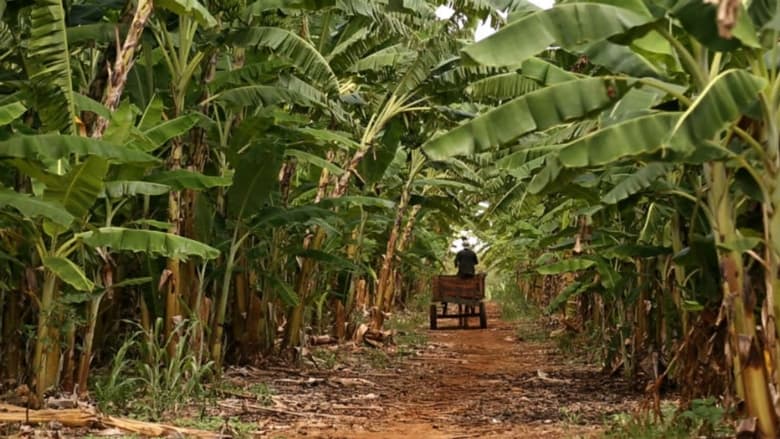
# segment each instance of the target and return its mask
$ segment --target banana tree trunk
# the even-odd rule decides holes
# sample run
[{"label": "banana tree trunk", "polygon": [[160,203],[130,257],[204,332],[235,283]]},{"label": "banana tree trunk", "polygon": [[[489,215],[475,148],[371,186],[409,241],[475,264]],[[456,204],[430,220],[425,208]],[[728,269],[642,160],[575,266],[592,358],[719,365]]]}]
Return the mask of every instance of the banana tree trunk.
[{"label": "banana tree trunk", "polygon": [[[300,303],[291,309],[288,315],[288,321],[282,347],[287,348],[298,346],[301,341],[300,333],[303,326],[303,319],[305,308],[313,282],[317,266],[316,261],[310,258],[304,258],[296,280],[295,289],[299,299]],[[319,250],[324,242],[326,237],[325,231],[319,227],[315,227],[313,231],[304,238],[303,248],[306,250],[312,249]],[[330,180],[330,173],[327,169],[323,169],[319,179],[317,193],[314,200],[317,204],[325,197]],[[326,158],[331,163],[335,157],[335,152],[329,151]]]},{"label": "banana tree trunk", "polygon": [[[203,172],[209,157],[209,148],[206,130],[197,126],[191,132],[191,152],[189,153],[192,170],[199,173]],[[185,189],[183,194],[182,213],[181,211],[183,237],[195,238],[195,211],[200,193],[192,189]],[[190,259],[184,263],[184,270],[185,292],[189,292],[189,297],[186,298],[191,310],[195,308],[195,302],[198,298],[198,292],[201,291],[200,280],[196,273],[196,260]],[[204,57],[201,85],[203,92],[200,98],[201,102],[206,102],[210,96],[208,85],[214,78],[216,71],[216,63],[217,51],[212,51],[208,57]],[[208,115],[208,104],[202,104],[198,110],[205,115]],[[195,350],[200,350],[200,346],[193,346]],[[203,340],[200,335],[194,339]],[[192,318],[198,318],[194,314]]]},{"label": "banana tree trunk", "polygon": [[22,326],[21,319],[22,311],[20,304],[23,291],[26,287],[22,281],[18,290],[13,290],[9,293],[5,293],[7,300],[3,302],[2,312],[2,329],[0,332],[0,367],[0,379],[16,380],[19,374],[21,363],[21,337],[16,333]]},{"label": "banana tree trunk", "polygon": [[63,369],[61,376],[61,385],[63,392],[72,393],[74,388],[74,378],[76,355],[75,351],[76,329],[76,325],[72,323],[68,325],[68,326],[64,339],[67,347],[66,347],[63,360],[64,360]]},{"label": "banana tree trunk", "polygon": [[741,381],[748,415],[757,419],[758,427],[763,437],[777,437],[777,419],[771,397],[767,373],[756,335],[754,311],[756,303],[749,282],[746,278],[741,252],[729,249],[736,240],[735,211],[730,199],[727,173],[723,163],[710,163],[705,166],[705,175],[709,184],[708,203],[713,215],[713,230],[718,248],[723,294],[723,306],[727,313],[730,338],[730,349],[735,367],[735,379]]},{"label": "banana tree trunk", "polygon": [[[400,98],[392,94],[383,105],[379,113],[374,115],[371,121],[365,129],[361,139],[360,146],[344,168],[344,173],[337,179],[333,188],[330,193],[330,197],[335,199],[344,196],[348,190],[352,174],[356,173],[358,166],[371,149],[370,144],[376,136],[392,118],[401,111],[402,105],[406,97]],[[292,310],[288,319],[288,325],[283,345],[285,347],[297,346],[300,342],[300,332],[303,322],[304,307],[309,295],[317,265],[316,261],[305,258],[296,283],[296,290],[301,303]],[[319,250],[325,239],[325,231],[318,227],[313,237],[308,235],[303,245],[305,249]],[[327,170],[323,169],[318,190],[318,202],[322,193],[320,190],[327,187],[329,176]],[[333,157],[329,151],[328,161],[332,161]]]},{"label": "banana tree trunk", "polygon": [[88,392],[88,383],[89,371],[91,362],[95,332],[102,295],[90,300],[87,316],[88,322],[88,327],[84,336],[82,353],[80,358],[78,372],[78,392],[79,396],[85,396]]},{"label": "banana tree trunk", "polygon": [[778,317],[780,313],[780,304],[775,296],[780,289],[780,244],[780,234],[774,231],[780,231],[780,213],[778,209],[780,205],[780,189],[773,190],[771,213],[769,211],[769,206],[764,206],[765,227],[766,255],[767,268],[765,274],[766,299],[763,312],[764,320],[762,324],[769,353],[772,360],[770,374],[775,388],[780,387],[780,368],[777,363],[780,359],[780,344],[777,339],[780,332],[780,321]]},{"label": "banana tree trunk", "polygon": [[[689,314],[683,307],[681,289],[685,282],[686,273],[685,268],[678,264],[673,264],[674,278],[674,282],[671,289],[672,293],[672,298],[680,316],[682,329],[682,334],[687,334],[689,325]],[[682,236],[681,225],[679,213],[675,212],[672,216],[671,223],[671,239],[673,254],[678,254],[684,247]]]},{"label": "banana tree trunk", "polygon": [[410,191],[411,185],[407,184],[403,191],[396,212],[396,216],[390,234],[383,257],[379,275],[373,315],[371,329],[375,331],[381,330],[384,322],[384,315],[391,311],[394,301],[393,275],[394,271],[394,259],[399,246],[409,239],[414,223],[414,216],[410,216],[405,228],[401,231],[403,220],[407,210],[410,197]]},{"label": "banana tree trunk", "polygon": [[396,244],[399,235],[399,231],[408,200],[408,197],[403,196],[397,207],[396,217],[391,229],[385,252],[382,258],[382,263],[379,274],[373,310],[371,329],[378,332],[382,327],[385,313],[389,311],[388,297],[392,297],[391,284],[391,278],[393,270],[393,261],[396,251]]},{"label": "banana tree trunk", "polygon": [[[422,206],[418,204],[412,207],[397,246],[397,251],[399,254],[404,252],[412,240],[412,235],[416,222],[416,218]],[[402,277],[397,266],[395,265],[392,276],[393,284],[391,291],[396,291],[396,285],[402,285]],[[399,299],[401,303],[405,303],[408,296],[408,293]],[[398,300],[391,298],[390,302],[391,304]],[[407,291],[412,287],[402,290],[403,291]]]},{"label": "banana tree trunk", "polygon": [[44,282],[39,306],[35,348],[32,367],[35,378],[36,405],[40,405],[43,401],[44,392],[51,387],[56,384],[58,371],[59,347],[59,341],[56,330],[51,321],[53,317],[57,284],[56,276],[47,269],[44,275]]}]

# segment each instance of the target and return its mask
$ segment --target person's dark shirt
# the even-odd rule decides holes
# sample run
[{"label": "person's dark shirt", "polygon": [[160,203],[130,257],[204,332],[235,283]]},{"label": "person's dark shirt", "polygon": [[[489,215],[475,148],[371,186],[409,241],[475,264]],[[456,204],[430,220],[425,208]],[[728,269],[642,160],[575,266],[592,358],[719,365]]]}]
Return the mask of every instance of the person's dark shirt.
[{"label": "person's dark shirt", "polygon": [[476,253],[469,248],[464,248],[456,254],[455,261],[455,265],[458,269],[458,275],[475,275],[475,267],[478,263],[478,259]]}]

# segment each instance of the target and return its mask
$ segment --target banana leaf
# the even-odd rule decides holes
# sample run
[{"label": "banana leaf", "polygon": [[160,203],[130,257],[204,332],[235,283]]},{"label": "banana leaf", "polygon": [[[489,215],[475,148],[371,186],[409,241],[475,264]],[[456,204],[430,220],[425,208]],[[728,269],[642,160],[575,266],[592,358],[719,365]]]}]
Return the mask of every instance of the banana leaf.
[{"label": "banana leaf", "polygon": [[127,251],[151,254],[173,259],[185,260],[193,256],[209,260],[217,258],[221,252],[207,244],[172,234],[156,231],[133,229],[118,227],[104,227],[97,230],[75,234],[77,238],[91,247],[107,247],[117,251]]},{"label": "banana leaf", "polygon": [[104,158],[117,163],[158,163],[159,159],[144,152],[102,141],[78,136],[51,134],[41,135],[16,135],[6,140],[0,141],[0,159],[17,158],[32,160],[51,160],[64,159],[73,155],[86,156],[92,155]]},{"label": "banana leaf", "polygon": [[53,256],[48,256],[43,258],[43,265],[63,281],[79,291],[94,291],[95,285],[85,274],[82,269],[69,259],[63,257]]},{"label": "banana leaf", "polygon": [[490,36],[463,49],[463,54],[467,59],[480,64],[494,66],[503,66],[516,65],[556,44],[566,48],[592,42],[602,41],[611,36],[621,34],[631,29],[652,22],[654,18],[639,0],[624,0],[618,5],[591,3],[565,3],[552,8],[527,15],[506,25]]},{"label": "banana leaf", "polygon": [[61,204],[51,201],[44,200],[25,194],[20,193],[3,188],[0,188],[0,207],[11,207],[26,217],[31,218],[44,218],[62,226],[68,226],[73,222],[74,216],[65,209]]},{"label": "banana leaf", "polygon": [[423,145],[423,151],[431,160],[441,160],[451,156],[472,154],[505,145],[530,132],[544,130],[563,123],[586,116],[595,111],[606,107],[619,97],[620,91],[612,86],[609,81],[598,78],[588,78],[555,84],[513,100],[461,125],[445,134],[434,138]]}]

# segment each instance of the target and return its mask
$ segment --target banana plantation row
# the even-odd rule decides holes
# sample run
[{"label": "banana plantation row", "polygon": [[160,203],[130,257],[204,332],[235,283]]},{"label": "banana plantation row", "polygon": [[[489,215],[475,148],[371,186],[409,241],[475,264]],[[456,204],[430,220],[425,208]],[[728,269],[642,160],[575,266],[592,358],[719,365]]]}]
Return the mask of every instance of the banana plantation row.
[{"label": "banana plantation row", "polygon": [[[164,345],[168,361],[185,348],[198,366],[219,372],[226,361],[237,364],[301,351],[310,334],[329,333],[340,339],[381,334],[385,319],[399,301],[428,292],[428,278],[442,269],[455,227],[473,228],[489,246],[481,259],[491,272],[592,338],[604,367],[631,375],[648,369],[656,392],[666,383],[679,384],[685,396],[722,395],[725,401],[745,401],[743,417],[754,418],[760,435],[776,437],[780,378],[776,288],[780,287],[780,117],[780,3],[776,0],[565,0],[546,10],[523,0],[458,0],[449,2],[452,14],[442,14],[439,2],[419,0],[156,0],[114,1],[0,0],[0,237],[0,379],[33,385],[38,402],[51,389],[75,390],[84,396],[93,386],[90,370],[107,365],[123,341],[138,333],[148,343]],[[474,27],[488,18],[498,31],[473,43]],[[137,361],[155,369],[167,360],[139,352]]]}]

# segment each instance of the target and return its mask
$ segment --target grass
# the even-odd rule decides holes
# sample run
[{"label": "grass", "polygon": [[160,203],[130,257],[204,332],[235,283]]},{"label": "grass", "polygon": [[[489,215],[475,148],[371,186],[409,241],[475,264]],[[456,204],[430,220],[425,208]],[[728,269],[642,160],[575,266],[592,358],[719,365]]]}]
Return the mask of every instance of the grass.
[{"label": "grass", "polygon": [[405,311],[394,316],[387,324],[387,328],[396,332],[394,338],[399,347],[412,347],[425,345],[427,342],[427,335],[420,328],[424,328],[427,322],[427,314],[420,312],[415,312]]},{"label": "grass", "polygon": [[645,413],[640,415],[624,414],[614,415],[607,423],[608,428],[603,437],[609,439],[686,439],[692,437],[720,438],[733,437],[735,430],[727,423],[725,410],[712,398],[693,400],[689,409],[680,411],[676,404],[669,402],[663,403],[661,408],[662,418],[658,420],[652,413]]},{"label": "grass", "polygon": [[412,297],[405,310],[395,313],[391,319],[386,323],[387,328],[396,332],[395,338],[398,348],[398,353],[402,356],[408,355],[418,347],[423,346],[427,343],[428,339],[427,334],[421,329],[427,327],[428,321],[428,307],[430,304],[430,296],[427,294],[419,294]]},{"label": "grass", "polygon": [[248,422],[244,422],[237,419],[225,418],[214,416],[204,416],[202,417],[174,419],[173,424],[180,427],[190,428],[216,432],[223,431],[230,432],[231,437],[246,438],[252,437],[251,432],[255,429],[256,424]]},{"label": "grass", "polygon": [[393,359],[391,355],[380,349],[368,349],[364,351],[364,355],[368,363],[372,368],[377,369],[382,369],[392,367]]},{"label": "grass", "polygon": [[[223,380],[211,388],[209,398],[213,399],[217,399],[233,393],[241,395],[245,395],[249,394],[254,396],[256,402],[264,406],[269,406],[273,404],[273,396],[275,392],[268,384],[261,382],[257,383],[253,383],[247,386],[243,383],[239,384],[229,380]],[[205,400],[202,402],[206,403],[209,402]]]},{"label": "grass", "polygon": [[250,393],[254,394],[258,402],[264,406],[269,406],[273,404],[273,399],[272,397],[274,393],[272,389],[268,385],[264,383],[255,383],[251,385],[247,389]]},{"label": "grass", "polygon": [[501,319],[508,322],[531,321],[537,320],[540,315],[540,310],[533,304],[527,301],[522,291],[519,290],[516,284],[512,281],[506,281],[497,284],[491,288],[491,296],[492,300],[499,304],[501,309]]},{"label": "grass", "polygon": [[180,337],[171,355],[166,350],[173,341],[173,337],[163,341],[162,319],[158,319],[149,334],[140,331],[126,340],[121,346],[108,370],[95,376],[93,391],[98,407],[106,413],[119,414],[131,413],[141,419],[157,421],[177,412],[183,406],[192,402],[206,399],[207,393],[203,384],[212,370],[212,362],[203,360],[204,354],[191,350],[191,341],[195,335],[196,326],[188,321],[181,322],[175,332]]}]

